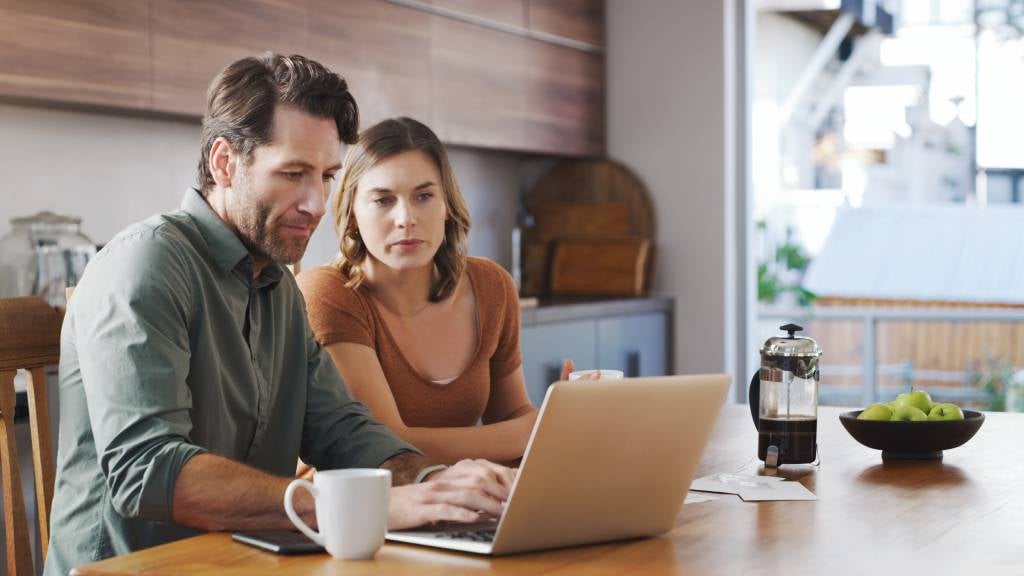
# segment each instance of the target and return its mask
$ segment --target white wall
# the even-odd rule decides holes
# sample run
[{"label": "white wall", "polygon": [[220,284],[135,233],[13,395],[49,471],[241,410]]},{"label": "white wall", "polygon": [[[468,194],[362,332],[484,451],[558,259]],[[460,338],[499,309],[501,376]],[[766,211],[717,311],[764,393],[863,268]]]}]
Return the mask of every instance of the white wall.
[{"label": "white wall", "polygon": [[199,123],[137,118],[0,104],[0,162],[3,179],[0,185],[0,235],[8,231],[10,217],[29,215],[44,209],[83,218],[83,231],[96,242],[103,243],[128,224],[157,212],[176,209],[186,187],[193,184],[198,151]]},{"label": "white wall", "polygon": [[[186,187],[194,185],[200,133],[198,122],[143,118],[0,104],[0,225],[0,236],[8,232],[10,218],[47,210],[83,218],[83,231],[96,243],[104,243],[125,226],[154,214],[177,208]],[[511,229],[514,224],[517,199],[526,166],[522,155],[455,147],[449,152],[473,218],[469,253],[494,259],[507,267],[511,261]],[[303,263],[308,267],[330,260],[338,249],[329,214],[315,234]]]},{"label": "white wall", "polygon": [[653,289],[673,294],[676,300],[674,361],[677,373],[724,371],[736,373],[745,330],[741,329],[746,313],[737,306],[745,299],[747,280],[736,272],[743,267],[737,261],[744,238],[735,228],[746,219],[737,217],[746,204],[734,194],[747,172],[737,168],[737,136],[744,128],[737,125],[736,63],[743,51],[737,41],[737,4],[743,11],[744,2],[649,0],[638,2],[607,0],[608,154],[629,164],[649,186],[657,211],[657,263]]}]

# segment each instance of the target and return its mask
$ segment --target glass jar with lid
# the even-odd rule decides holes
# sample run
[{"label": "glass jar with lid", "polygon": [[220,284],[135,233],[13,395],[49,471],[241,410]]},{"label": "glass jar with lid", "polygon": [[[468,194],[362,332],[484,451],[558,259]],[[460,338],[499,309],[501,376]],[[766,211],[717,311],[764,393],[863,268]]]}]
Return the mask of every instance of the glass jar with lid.
[{"label": "glass jar with lid", "polygon": [[81,230],[81,219],[45,211],[30,216],[11,219],[11,230],[0,241],[0,297],[11,297],[33,295],[41,296],[54,306],[66,305],[65,288],[76,285],[89,261],[96,252],[96,246]]}]

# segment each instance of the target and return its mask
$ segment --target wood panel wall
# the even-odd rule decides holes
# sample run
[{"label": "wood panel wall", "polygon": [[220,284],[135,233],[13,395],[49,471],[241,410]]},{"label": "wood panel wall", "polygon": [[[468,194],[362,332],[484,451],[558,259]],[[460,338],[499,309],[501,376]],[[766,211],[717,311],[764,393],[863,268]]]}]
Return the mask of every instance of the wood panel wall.
[{"label": "wood panel wall", "polygon": [[361,108],[365,126],[389,116],[409,115],[429,123],[448,144],[571,156],[604,154],[604,58],[600,50],[571,48],[529,37],[531,29],[599,48],[604,42],[603,0],[433,0],[423,3],[527,31],[520,35],[380,0],[234,0],[230,2],[187,0],[0,0],[0,98],[196,117],[202,116],[207,85],[226,64],[240,57],[270,50],[285,53],[302,53],[319,60],[347,78]]}]

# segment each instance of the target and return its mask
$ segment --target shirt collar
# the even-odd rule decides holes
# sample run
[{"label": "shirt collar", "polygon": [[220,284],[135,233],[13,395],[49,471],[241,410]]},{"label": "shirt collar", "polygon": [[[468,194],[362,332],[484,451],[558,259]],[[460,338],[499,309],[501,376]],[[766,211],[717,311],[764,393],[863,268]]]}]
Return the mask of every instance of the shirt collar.
[{"label": "shirt collar", "polygon": [[[247,277],[251,278],[252,270],[252,259],[247,249],[235,234],[220,217],[215,213],[201,193],[196,188],[188,188],[181,202],[181,210],[192,217],[208,245],[214,261],[222,272],[227,273],[239,267],[243,268]],[[274,285],[282,279],[283,268],[276,262],[270,262],[255,281],[257,288]]]}]

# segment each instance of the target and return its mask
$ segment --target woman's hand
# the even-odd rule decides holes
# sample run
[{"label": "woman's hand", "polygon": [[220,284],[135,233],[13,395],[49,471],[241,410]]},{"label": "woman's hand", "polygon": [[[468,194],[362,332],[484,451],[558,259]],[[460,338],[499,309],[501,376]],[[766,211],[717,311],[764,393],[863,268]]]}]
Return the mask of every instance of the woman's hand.
[{"label": "woman's hand", "polygon": [[[576,370],[573,361],[570,359],[564,359],[560,379],[561,381],[565,381],[569,380],[569,375]],[[595,371],[583,376],[582,379],[597,380],[600,378],[600,371]]]}]

